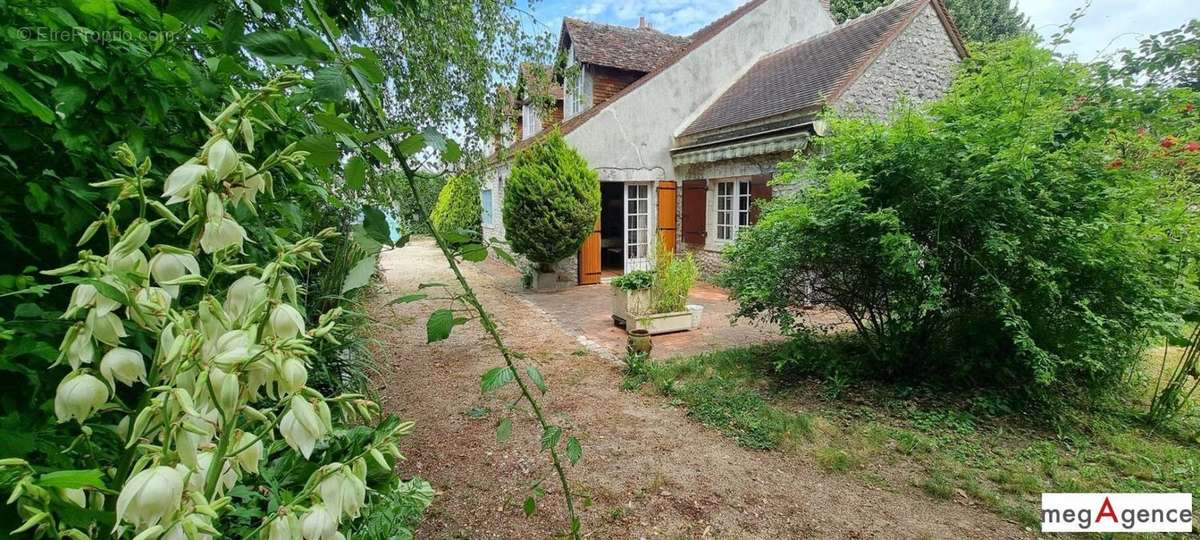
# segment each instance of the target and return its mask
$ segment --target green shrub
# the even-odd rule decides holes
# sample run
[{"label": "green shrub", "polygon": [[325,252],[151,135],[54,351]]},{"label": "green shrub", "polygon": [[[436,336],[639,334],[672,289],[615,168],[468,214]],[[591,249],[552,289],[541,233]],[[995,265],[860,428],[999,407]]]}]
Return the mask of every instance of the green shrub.
[{"label": "green shrub", "polygon": [[600,192],[597,174],[576,151],[567,144],[559,133],[553,132],[540,142],[517,155],[505,190],[503,209],[503,218],[508,242],[514,251],[523,255],[544,270],[578,251],[582,243],[591,232],[599,215]]},{"label": "green shrub", "polygon": [[481,206],[478,182],[470,176],[464,174],[451,177],[445,184],[437,197],[437,201],[430,216],[433,226],[440,232],[449,232],[470,231],[481,235]]},{"label": "green shrub", "polygon": [[1104,388],[1139,362],[1146,336],[1176,325],[1181,306],[1195,296],[1195,287],[1179,279],[1189,274],[1197,230],[1194,183],[1189,182],[1200,154],[1172,141],[1186,129],[1196,129],[1187,105],[1198,98],[1192,91],[1130,88],[1105,80],[1088,66],[1057,59],[1023,39],[983,49],[969,60],[947,96],[924,110],[902,109],[887,123],[864,119],[831,117],[832,135],[817,140],[817,151],[782,164],[779,182],[799,184],[799,194],[770,202],[756,227],[742,235],[727,255],[731,268],[722,279],[739,305],[738,315],[776,321],[787,334],[818,329],[800,315],[799,306],[824,303],[841,311],[851,322],[881,375],[907,374],[945,381],[1010,385],[1048,394],[1074,387]]},{"label": "green shrub", "polygon": [[619,289],[631,291],[636,290],[643,290],[651,288],[654,282],[655,274],[649,271],[643,270],[637,270],[626,273],[612,280],[611,285]]},{"label": "green shrub", "polygon": [[676,255],[660,241],[658,251],[656,255],[652,295],[652,313],[667,313],[684,311],[689,292],[696,282],[699,272],[692,254]]}]

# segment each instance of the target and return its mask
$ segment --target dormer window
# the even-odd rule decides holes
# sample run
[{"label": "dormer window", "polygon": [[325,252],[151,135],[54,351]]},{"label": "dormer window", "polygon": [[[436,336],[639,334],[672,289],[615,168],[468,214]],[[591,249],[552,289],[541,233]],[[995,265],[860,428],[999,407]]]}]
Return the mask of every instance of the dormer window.
[{"label": "dormer window", "polygon": [[522,138],[525,139],[532,137],[542,130],[542,122],[536,108],[533,103],[527,102],[522,107]]},{"label": "dormer window", "polygon": [[574,55],[573,46],[568,53],[566,73],[564,80],[564,117],[569,118],[584,111],[591,106],[591,83],[590,76],[585,65],[577,61]]}]

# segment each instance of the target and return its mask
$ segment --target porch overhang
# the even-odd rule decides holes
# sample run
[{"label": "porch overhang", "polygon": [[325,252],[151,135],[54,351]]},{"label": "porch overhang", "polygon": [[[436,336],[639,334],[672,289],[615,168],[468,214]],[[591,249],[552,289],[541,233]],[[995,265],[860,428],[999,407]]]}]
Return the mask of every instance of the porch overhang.
[{"label": "porch overhang", "polygon": [[680,166],[707,163],[803,149],[807,144],[810,136],[809,132],[793,132],[771,136],[751,139],[699,144],[677,148],[671,150],[673,165]]}]

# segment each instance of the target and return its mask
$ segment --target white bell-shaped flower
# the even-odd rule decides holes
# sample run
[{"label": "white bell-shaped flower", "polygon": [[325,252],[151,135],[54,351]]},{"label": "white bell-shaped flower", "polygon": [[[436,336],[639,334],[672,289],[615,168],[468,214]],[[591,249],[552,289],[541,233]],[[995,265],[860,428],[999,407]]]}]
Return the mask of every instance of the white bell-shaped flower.
[{"label": "white bell-shaped flower", "polygon": [[255,167],[244,161],[241,165],[241,174],[242,178],[241,183],[230,188],[230,199],[235,204],[242,202],[252,205],[256,203],[256,196],[265,189],[265,180],[264,176],[258,173]]},{"label": "white bell-shaped flower", "polygon": [[240,390],[240,384],[237,375],[229,373],[214,367],[208,371],[208,378],[214,393],[211,397],[213,402],[217,404],[224,411],[230,411],[235,409],[238,405],[238,401]]},{"label": "white bell-shaped flower", "polygon": [[262,456],[264,448],[262,440],[257,435],[247,432],[242,432],[236,441],[235,449],[245,448],[235,456],[236,464],[244,471],[254,474],[258,474],[258,466]]},{"label": "white bell-shaped flower", "polygon": [[[210,540],[214,537],[210,534],[199,532],[193,536],[189,537],[187,530],[182,522],[180,522],[170,529],[158,539],[161,540]],[[201,514],[191,514],[183,518],[195,527],[206,526],[211,526],[210,518]]]},{"label": "white bell-shaped flower", "polygon": [[258,396],[258,391],[271,380],[275,373],[275,369],[271,361],[261,357],[250,362],[246,368],[246,378],[245,391],[250,401],[254,401]]},{"label": "white bell-shaped flower", "polygon": [[73,318],[79,311],[93,307],[99,294],[96,288],[90,284],[83,283],[76,286],[73,290],[68,306],[63,315],[63,318]]},{"label": "white bell-shaped flower", "polygon": [[301,535],[304,540],[333,540],[337,532],[338,521],[335,514],[322,504],[316,504],[309,508],[308,512],[300,519],[301,527]]},{"label": "white bell-shaped flower", "polygon": [[361,508],[365,504],[366,486],[364,482],[352,473],[349,467],[340,466],[336,471],[322,480],[318,486],[318,492],[322,500],[330,510],[339,520],[343,515],[354,519],[359,517]]},{"label": "white bell-shaped flower", "polygon": [[220,417],[219,412],[211,408],[207,408],[202,411],[197,411],[202,415],[185,414],[180,420],[186,422],[192,429],[181,429],[176,432],[176,450],[182,463],[193,469],[198,468],[198,458],[201,448],[207,447],[211,444],[214,433]]},{"label": "white bell-shaped flower", "polygon": [[81,326],[67,345],[66,353],[66,357],[70,366],[74,369],[78,369],[82,364],[90,364],[94,361],[96,353],[96,347],[92,339],[92,333],[89,326],[85,325]]},{"label": "white bell-shaped flower", "polygon": [[110,346],[118,346],[120,343],[120,339],[127,336],[121,320],[115,313],[107,313],[101,314],[98,308],[90,311],[86,320],[86,325],[91,332],[92,336],[99,341]]},{"label": "white bell-shaped flower", "polygon": [[87,499],[85,491],[83,489],[71,488],[63,488],[59,490],[60,496],[65,500],[70,502],[82,508],[86,508],[87,504]]},{"label": "white bell-shaped flower", "polygon": [[245,275],[234,281],[229,288],[223,305],[227,315],[240,323],[249,315],[250,310],[265,299],[268,293],[267,286],[260,279],[250,275]]},{"label": "white bell-shaped flower", "polygon": [[126,315],[137,324],[143,328],[150,329],[156,329],[164,322],[172,302],[172,296],[166,289],[158,287],[144,287],[135,295],[134,304],[126,309]]},{"label": "white bell-shaped flower", "polygon": [[223,369],[231,371],[255,356],[262,349],[253,343],[253,336],[245,330],[235,329],[223,333],[216,341],[212,351],[213,355],[211,362]]},{"label": "white bell-shaped flower", "polygon": [[226,139],[222,138],[214,143],[208,150],[207,159],[209,167],[213,170],[218,181],[223,180],[237,168],[240,160],[240,157],[233,145]]},{"label": "white bell-shaped flower", "polygon": [[99,379],[89,374],[76,371],[63,378],[57,388],[54,403],[55,414],[59,422],[65,422],[73,418],[81,423],[89,417],[97,408],[105,403],[109,397],[108,387]]},{"label": "white bell-shaped flower", "polygon": [[121,258],[117,259],[110,255],[107,261],[108,266],[111,271],[118,274],[125,274],[130,273],[137,274],[141,276],[148,276],[148,262],[144,253],[138,249]]},{"label": "white bell-shaped flower", "polygon": [[282,392],[288,394],[297,392],[306,385],[308,376],[308,371],[304,363],[300,358],[293,356],[289,356],[284,358],[280,365],[278,382],[279,388]]},{"label": "white bell-shaped flower", "polygon": [[209,167],[201,164],[182,164],[169,174],[165,182],[163,197],[168,199],[166,204],[173,204],[187,200],[191,191],[202,179],[204,175],[210,171]]},{"label": "white bell-shaped flower", "polygon": [[286,513],[275,518],[271,523],[268,529],[268,535],[267,540],[293,540],[301,536],[300,522],[296,515],[291,513]]},{"label": "white bell-shaped flower", "polygon": [[204,251],[210,254],[232,247],[237,247],[240,251],[246,238],[246,233],[243,227],[231,217],[225,216],[218,222],[206,222],[200,243]]},{"label": "white bell-shaped flower", "polygon": [[[201,452],[197,457],[197,466],[194,470],[189,480],[189,486],[193,491],[203,492],[204,486],[209,469],[212,465],[214,456],[211,452]],[[218,494],[233,488],[237,481],[237,475],[229,458],[222,461],[222,468],[217,485],[217,490]]]},{"label": "white bell-shaped flower", "polygon": [[177,279],[187,275],[199,275],[200,271],[199,264],[193,255],[189,253],[178,253],[160,252],[150,260],[150,272],[155,281],[173,297],[179,297],[179,285],[164,285],[163,283]]},{"label": "white bell-shaped flower", "polygon": [[175,468],[163,466],[155,466],[139,472],[127,481],[119,494],[116,506],[117,523],[128,522],[137,527],[152,526],[167,518],[180,508],[184,486],[184,474]]},{"label": "white bell-shaped flower", "polygon": [[326,427],[312,404],[297,394],[291,398],[289,410],[280,420],[279,429],[287,444],[300,452],[307,459],[311,454],[317,441],[324,437],[327,432]]},{"label": "white bell-shaped flower", "polygon": [[298,310],[289,304],[285,303],[281,303],[271,312],[269,323],[269,328],[272,334],[281,339],[288,339],[293,338],[305,331],[305,322]]},{"label": "white bell-shaped flower", "polygon": [[146,369],[142,354],[138,351],[133,349],[119,347],[111,350],[102,357],[100,364],[100,372],[111,384],[115,384],[114,379],[126,385],[132,385],[136,380],[146,384]]}]

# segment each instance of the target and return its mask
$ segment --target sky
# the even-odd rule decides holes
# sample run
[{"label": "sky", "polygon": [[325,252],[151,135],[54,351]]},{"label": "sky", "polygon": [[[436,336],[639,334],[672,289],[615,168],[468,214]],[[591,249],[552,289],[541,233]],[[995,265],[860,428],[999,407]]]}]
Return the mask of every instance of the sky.
[{"label": "sky", "polygon": [[[1193,18],[1200,18],[1200,0],[1093,0],[1084,17],[1077,24],[1070,43],[1062,47],[1062,52],[1075,54],[1085,61],[1096,59],[1101,51],[1108,53],[1118,49],[1135,47],[1140,39],[1151,34],[1178,27]],[[654,28],[677,35],[689,34],[742,4],[744,0],[542,0],[533,5],[533,11],[542,25],[557,35],[563,16],[569,16],[627,26],[635,26],[643,15]],[[1057,32],[1058,26],[1067,22],[1072,11],[1084,4],[1084,0],[1013,0],[1027,14],[1039,35],[1048,36]]]}]

